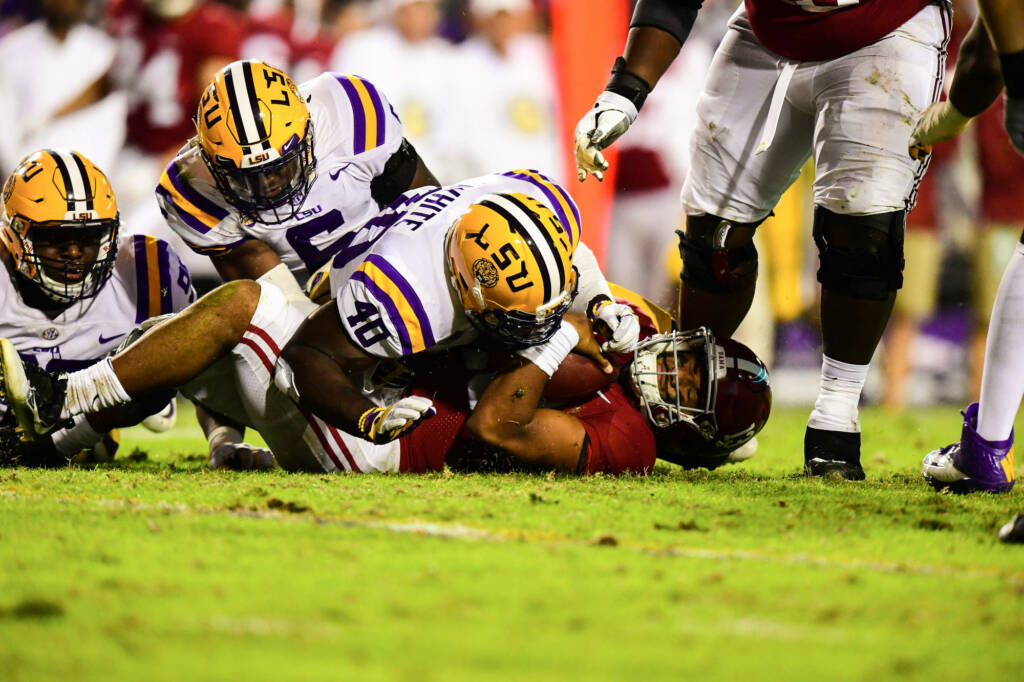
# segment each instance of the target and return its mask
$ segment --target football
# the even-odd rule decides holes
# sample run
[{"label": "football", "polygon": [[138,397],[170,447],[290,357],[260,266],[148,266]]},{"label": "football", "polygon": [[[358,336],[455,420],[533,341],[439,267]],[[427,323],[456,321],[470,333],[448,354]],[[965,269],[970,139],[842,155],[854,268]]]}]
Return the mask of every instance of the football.
[{"label": "football", "polygon": [[579,402],[589,399],[598,391],[605,389],[618,378],[620,368],[616,367],[612,374],[605,374],[596,362],[585,356],[571,352],[562,363],[549,381],[544,392],[544,398],[551,401],[563,403]]}]

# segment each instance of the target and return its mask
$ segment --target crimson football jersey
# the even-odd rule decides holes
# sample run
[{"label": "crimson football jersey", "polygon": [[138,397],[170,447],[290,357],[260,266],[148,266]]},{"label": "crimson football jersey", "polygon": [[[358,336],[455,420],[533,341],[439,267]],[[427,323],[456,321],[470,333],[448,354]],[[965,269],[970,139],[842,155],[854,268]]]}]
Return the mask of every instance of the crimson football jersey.
[{"label": "crimson football jersey", "polygon": [[752,30],[760,42],[774,53],[793,60],[810,61],[834,59],[876,42],[896,29],[930,4],[933,0],[744,0]]},{"label": "crimson football jersey", "polygon": [[179,147],[196,132],[192,121],[202,86],[200,68],[208,60],[221,59],[227,62],[237,58],[244,28],[244,17],[227,7],[213,2],[201,2],[185,14],[174,19],[162,19],[146,11],[143,0],[112,0],[108,6],[109,30],[119,43],[115,75],[131,97],[127,126],[127,140],[147,153],[159,154]]}]

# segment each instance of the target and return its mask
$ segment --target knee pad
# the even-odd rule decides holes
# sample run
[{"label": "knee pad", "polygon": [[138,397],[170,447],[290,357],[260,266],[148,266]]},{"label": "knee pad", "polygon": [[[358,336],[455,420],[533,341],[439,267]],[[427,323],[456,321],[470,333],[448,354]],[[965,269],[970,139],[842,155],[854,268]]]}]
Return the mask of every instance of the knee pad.
[{"label": "knee pad", "polygon": [[866,216],[853,216],[837,214],[819,206],[815,210],[813,234],[818,251],[820,264],[817,277],[823,288],[860,299],[885,301],[902,286],[905,260],[903,250],[906,210]]},{"label": "knee pad", "polygon": [[696,236],[689,236],[681,230],[676,231],[679,238],[679,249],[683,264],[680,279],[696,289],[716,293],[728,293],[742,290],[754,285],[758,267],[758,254],[752,240],[740,246],[730,248],[725,246],[732,224],[725,220],[707,216],[718,223],[711,229],[696,229]]}]

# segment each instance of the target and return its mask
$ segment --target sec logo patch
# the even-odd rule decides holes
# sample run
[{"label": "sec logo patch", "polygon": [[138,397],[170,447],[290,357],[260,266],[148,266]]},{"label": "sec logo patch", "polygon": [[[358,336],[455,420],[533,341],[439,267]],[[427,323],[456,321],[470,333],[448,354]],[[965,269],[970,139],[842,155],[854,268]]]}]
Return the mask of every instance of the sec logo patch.
[{"label": "sec logo patch", "polygon": [[46,329],[41,333],[41,337],[45,340],[51,341],[56,339],[59,335],[59,331],[56,327],[51,327]]},{"label": "sec logo patch", "polygon": [[487,288],[492,288],[497,284],[498,278],[498,273],[494,264],[487,259],[481,258],[474,261],[472,266],[475,279],[483,286]]}]

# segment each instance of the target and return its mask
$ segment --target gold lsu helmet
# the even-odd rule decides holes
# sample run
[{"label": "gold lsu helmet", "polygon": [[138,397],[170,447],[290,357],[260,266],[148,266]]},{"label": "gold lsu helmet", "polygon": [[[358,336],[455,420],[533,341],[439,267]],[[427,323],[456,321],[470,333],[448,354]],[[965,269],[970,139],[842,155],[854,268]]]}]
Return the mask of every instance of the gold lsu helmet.
[{"label": "gold lsu helmet", "polygon": [[201,98],[195,121],[201,152],[219,190],[225,199],[245,215],[266,224],[277,224],[294,217],[305,199],[315,177],[316,164],[313,148],[313,128],[308,108],[293,81],[279,69],[258,60],[240,60],[225,66],[206,89]]},{"label": "gold lsu helmet", "polygon": [[466,315],[474,326],[506,346],[523,347],[543,343],[555,333],[576,292],[577,274],[572,262],[575,246],[560,221],[549,208],[523,193],[487,195],[474,202],[451,227],[447,236],[447,262],[451,284],[460,297]]},{"label": "gold lsu helmet", "polygon": [[54,302],[65,304],[95,296],[111,275],[116,257],[119,214],[115,196],[107,177],[100,169],[78,152],[66,149],[45,149],[28,155],[8,177],[4,186],[0,236],[12,258],[15,272],[34,283]]}]

